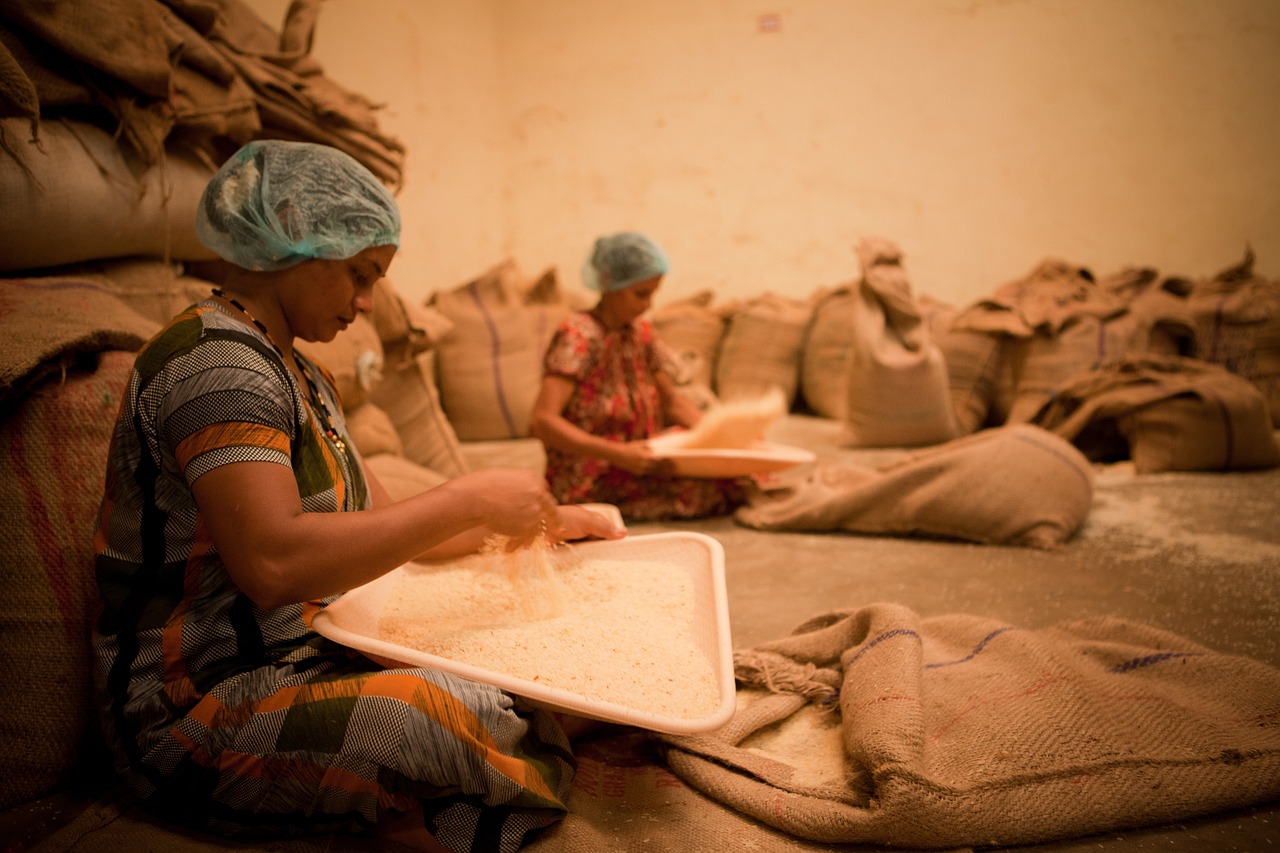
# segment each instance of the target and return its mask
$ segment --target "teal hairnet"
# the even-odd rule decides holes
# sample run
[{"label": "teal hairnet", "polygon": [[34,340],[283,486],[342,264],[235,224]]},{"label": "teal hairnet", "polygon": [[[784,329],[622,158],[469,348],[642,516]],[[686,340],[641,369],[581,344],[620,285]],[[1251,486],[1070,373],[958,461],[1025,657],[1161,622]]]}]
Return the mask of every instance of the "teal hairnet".
[{"label": "teal hairnet", "polygon": [[605,293],[621,290],[633,284],[666,274],[669,270],[669,260],[664,250],[644,234],[637,232],[621,232],[597,238],[591,253],[584,264],[582,276],[584,283],[590,289]]},{"label": "teal hairnet", "polygon": [[312,259],[346,259],[372,246],[399,245],[400,219],[397,204],[387,188],[364,166],[343,151],[322,144],[258,139],[245,145],[218,170],[203,192],[196,215],[196,234],[202,243],[226,261],[250,270],[279,270]]}]

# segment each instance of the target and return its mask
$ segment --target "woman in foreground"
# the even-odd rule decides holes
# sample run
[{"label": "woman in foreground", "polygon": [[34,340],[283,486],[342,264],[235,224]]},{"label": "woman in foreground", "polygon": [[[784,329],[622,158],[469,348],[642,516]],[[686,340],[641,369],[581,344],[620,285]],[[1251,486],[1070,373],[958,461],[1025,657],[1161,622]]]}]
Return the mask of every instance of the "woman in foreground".
[{"label": "woman in foreground", "polygon": [[94,633],[95,680],[105,731],[120,771],[134,790],[164,815],[218,831],[279,834],[363,827],[425,850],[515,850],[531,832],[563,817],[573,766],[568,741],[556,720],[491,687],[421,668],[387,669],[314,633],[311,619],[337,596],[412,560],[473,552],[490,534],[504,535],[514,547],[545,534],[556,540],[625,535],[599,514],[557,505],[541,479],[531,472],[494,470],[468,474],[395,504],[363,465],[349,439],[332,379],[294,348],[294,341],[330,341],[360,313],[372,310],[372,285],[387,272],[399,244],[400,218],[394,199],[369,171],[337,149],[306,143],[260,141],[247,144],[211,179],[198,210],[197,235],[232,267],[221,288],[177,317],[139,352],[113,436],[95,546],[101,612]]}]

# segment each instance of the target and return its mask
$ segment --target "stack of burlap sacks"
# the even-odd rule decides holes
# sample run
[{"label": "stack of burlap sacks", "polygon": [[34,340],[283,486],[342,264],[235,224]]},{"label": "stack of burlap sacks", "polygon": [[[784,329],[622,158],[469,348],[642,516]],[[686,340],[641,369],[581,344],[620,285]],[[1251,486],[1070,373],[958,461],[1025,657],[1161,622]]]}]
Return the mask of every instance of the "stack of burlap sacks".
[{"label": "stack of burlap sacks", "polygon": [[[886,239],[867,239],[856,246],[862,273],[847,284],[798,297],[766,292],[743,300],[719,300],[710,289],[659,304],[650,317],[673,355],[669,368],[683,392],[704,408],[724,400],[756,397],[781,389],[790,410],[840,421],[848,447],[932,447],[996,426],[1027,424],[1045,428],[1071,441],[1095,461],[1133,458],[1139,471],[1249,469],[1280,464],[1272,429],[1280,426],[1280,285],[1253,273],[1253,256],[1209,278],[1161,277],[1152,269],[1130,268],[1098,279],[1083,267],[1052,258],[961,310],[913,289],[898,246]],[[554,268],[529,279],[508,259],[463,286],[438,292],[421,307],[452,328],[436,340],[433,360],[441,410],[460,441],[475,442],[527,438],[529,417],[541,376],[541,356],[559,319],[592,303],[592,295],[559,282]]]},{"label": "stack of burlap sacks", "polygon": [[1032,423],[1055,431],[1080,445],[1092,458],[1115,459],[1132,452],[1140,470],[1221,470],[1266,467],[1279,463],[1271,431],[1280,425],[1280,283],[1254,274],[1252,252],[1241,263],[1205,280],[1165,277],[1145,268],[1126,269],[1099,279],[1082,267],[1052,258],[962,310],[913,291],[897,247],[887,240],[866,240],[858,247],[863,273],[857,280],[801,298],[765,294],[749,300],[716,305],[710,291],[657,307],[653,318],[661,336],[691,369],[690,381],[707,397],[755,394],[766,384],[783,389],[794,410],[844,422],[848,447],[920,447],[938,444],[994,426]]}]

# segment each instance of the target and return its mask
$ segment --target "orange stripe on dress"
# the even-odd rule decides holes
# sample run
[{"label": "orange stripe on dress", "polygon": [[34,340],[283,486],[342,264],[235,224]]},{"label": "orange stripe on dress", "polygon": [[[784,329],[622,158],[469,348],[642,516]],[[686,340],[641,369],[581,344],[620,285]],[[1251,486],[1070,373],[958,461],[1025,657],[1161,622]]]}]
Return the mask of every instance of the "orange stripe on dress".
[{"label": "orange stripe on dress", "polygon": [[258,424],[239,422],[226,422],[211,425],[188,436],[176,448],[176,458],[180,467],[185,469],[191,461],[206,452],[232,446],[249,446],[273,449],[288,457],[290,451],[287,436],[277,429]]}]

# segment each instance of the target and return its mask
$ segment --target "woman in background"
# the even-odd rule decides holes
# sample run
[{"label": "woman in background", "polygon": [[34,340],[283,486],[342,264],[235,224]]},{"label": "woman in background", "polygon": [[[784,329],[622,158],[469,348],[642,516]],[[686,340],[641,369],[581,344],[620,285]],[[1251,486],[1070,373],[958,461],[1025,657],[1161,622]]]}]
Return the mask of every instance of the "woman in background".
[{"label": "woman in background", "polygon": [[531,433],[543,443],[547,455],[546,479],[555,498],[564,503],[601,502],[615,505],[630,520],[697,517],[730,513],[745,501],[745,490],[738,481],[673,476],[670,463],[656,455],[647,440],[670,428],[693,428],[702,416],[695,403],[678,392],[668,368],[671,358],[644,315],[670,266],[665,252],[646,235],[636,232],[621,232],[597,238],[582,271],[585,286],[601,294],[595,307],[564,320],[558,328],[544,358],[544,374],[531,419]]},{"label": "woman in background", "polygon": [[495,470],[467,474],[400,503],[392,502],[352,446],[331,377],[294,348],[295,341],[329,341],[372,304],[374,283],[386,273],[399,244],[400,218],[394,199],[367,169],[337,149],[308,143],[261,141],[247,144],[216,173],[201,198],[196,229],[201,241],[233,266],[221,287],[174,319],[139,351],[111,444],[95,549],[101,611],[94,632],[95,681],[105,732],[121,774],[139,795],[167,816],[222,832],[284,833],[372,827],[405,843],[431,850],[517,850],[529,833],[562,818],[574,766],[568,741],[553,716],[524,706],[495,688],[430,669],[384,667],[315,633],[311,619],[338,596],[409,561],[471,552],[495,533],[517,546],[547,532],[553,539],[623,536],[598,514],[556,505],[541,478],[530,472]]}]

